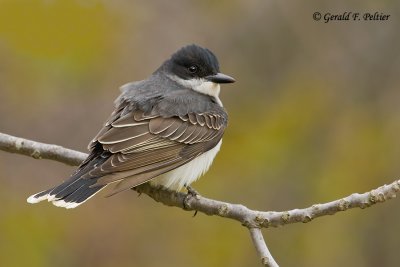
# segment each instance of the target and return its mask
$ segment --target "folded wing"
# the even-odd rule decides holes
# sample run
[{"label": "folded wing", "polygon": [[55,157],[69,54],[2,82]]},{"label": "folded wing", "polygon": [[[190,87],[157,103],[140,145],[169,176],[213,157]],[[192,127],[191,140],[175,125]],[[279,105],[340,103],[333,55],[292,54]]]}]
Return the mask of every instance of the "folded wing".
[{"label": "folded wing", "polygon": [[164,173],[179,167],[216,146],[222,137],[226,124],[226,120],[221,114],[203,113],[193,113],[165,118],[151,111],[147,114],[136,108],[132,103],[123,102],[114,112],[104,126],[90,144],[89,148],[99,147],[100,143],[103,150],[110,152],[107,160],[95,166],[83,175],[81,179],[89,179],[100,176],[94,186],[102,186],[119,181],[126,180],[117,188],[117,192],[136,186]]}]

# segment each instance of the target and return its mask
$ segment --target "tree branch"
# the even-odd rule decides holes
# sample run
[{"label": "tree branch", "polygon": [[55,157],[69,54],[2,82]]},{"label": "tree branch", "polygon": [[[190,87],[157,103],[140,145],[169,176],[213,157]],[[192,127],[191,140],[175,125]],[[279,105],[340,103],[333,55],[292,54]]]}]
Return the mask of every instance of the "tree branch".
[{"label": "tree branch", "polygon": [[[210,215],[215,215],[231,219],[238,221],[249,229],[255,246],[265,266],[278,266],[270,254],[262,236],[260,228],[265,228],[281,226],[288,224],[300,222],[306,223],[316,218],[327,215],[332,215],[338,212],[354,208],[366,208],[393,198],[395,198],[400,189],[400,180],[397,180],[388,185],[384,185],[365,193],[361,194],[355,193],[347,197],[326,203],[320,204],[315,204],[310,207],[285,211],[262,211],[252,210],[240,204],[233,204],[203,197],[199,195],[193,196],[179,192],[171,191],[167,189],[153,186],[147,183],[139,186],[134,189],[140,193],[145,193],[156,201],[164,204],[168,206],[173,206],[188,210],[195,210]],[[85,158],[87,154],[64,148],[60,146],[36,142],[0,133],[0,150],[30,156],[36,159],[49,159],[61,162],[70,165],[79,165]]]},{"label": "tree branch", "polygon": [[24,155],[30,156],[36,159],[48,159],[53,160],[64,163],[68,165],[75,166],[79,165],[87,156],[87,154],[69,149],[56,145],[41,143],[0,133],[0,149],[7,152],[16,153]]},{"label": "tree branch", "polygon": [[249,228],[250,234],[253,241],[253,243],[261,259],[262,264],[266,266],[275,267],[279,267],[278,265],[272,256],[265,242],[260,228]]}]

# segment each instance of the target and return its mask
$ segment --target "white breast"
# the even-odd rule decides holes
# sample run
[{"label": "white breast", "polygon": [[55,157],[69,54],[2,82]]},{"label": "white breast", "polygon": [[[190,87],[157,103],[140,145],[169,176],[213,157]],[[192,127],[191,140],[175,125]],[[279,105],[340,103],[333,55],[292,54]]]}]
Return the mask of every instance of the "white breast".
[{"label": "white breast", "polygon": [[216,155],[220,149],[222,142],[222,138],[217,145],[212,149],[199,156],[186,164],[180,167],[151,180],[151,183],[155,185],[162,185],[170,189],[179,191],[178,190],[182,189],[185,185],[189,185],[195,181],[208,170],[212,163]]}]

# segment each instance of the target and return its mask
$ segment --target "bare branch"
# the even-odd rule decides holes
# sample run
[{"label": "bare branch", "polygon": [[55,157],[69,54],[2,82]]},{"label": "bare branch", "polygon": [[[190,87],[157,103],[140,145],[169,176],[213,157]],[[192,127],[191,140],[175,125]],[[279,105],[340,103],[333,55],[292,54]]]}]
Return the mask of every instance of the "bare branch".
[{"label": "bare branch", "polygon": [[261,228],[276,227],[299,222],[307,223],[316,218],[327,215],[332,215],[338,212],[358,207],[363,209],[396,197],[396,193],[400,190],[400,179],[388,185],[385,185],[365,193],[361,194],[356,193],[344,198],[330,202],[321,204],[315,204],[307,208],[284,211],[260,211],[252,210],[240,204],[233,204],[203,197],[199,195],[195,197],[188,197],[188,195],[180,192],[176,192],[163,188],[157,188],[147,184],[140,185],[135,190],[141,193],[145,193],[156,201],[164,204],[168,206],[173,206],[188,210],[195,210],[210,215],[216,215],[222,217],[229,218],[240,222],[245,226],[249,228]]},{"label": "bare branch", "polygon": [[[194,197],[180,192],[171,191],[167,189],[158,187],[154,187],[147,183],[139,186],[134,189],[140,193],[145,193],[156,201],[164,204],[168,206],[173,206],[188,210],[195,210],[210,215],[215,215],[231,219],[238,221],[249,229],[254,243],[262,259],[271,266],[277,266],[266,246],[261,233],[260,228],[265,228],[281,226],[288,224],[300,222],[306,223],[316,218],[327,215],[332,215],[338,212],[358,207],[363,209],[390,199],[395,198],[400,189],[400,180],[397,180],[390,184],[382,186],[362,194],[355,193],[347,197],[326,203],[320,204],[315,204],[307,208],[284,211],[262,211],[252,210],[240,204],[233,204],[203,197],[199,195]],[[68,149],[55,145],[40,143],[0,133],[0,149],[9,152],[27,155],[37,159],[43,158],[57,161],[72,165],[77,165],[83,161],[87,155],[83,153]]]},{"label": "bare branch", "polygon": [[49,159],[64,163],[68,165],[75,166],[80,164],[87,156],[87,154],[69,149],[56,145],[47,144],[36,142],[29,140],[12,136],[6,134],[0,133],[0,150],[30,156],[36,159]]},{"label": "bare branch", "polygon": [[279,267],[279,266],[272,256],[265,242],[260,228],[249,228],[250,234],[253,241],[253,243],[261,259],[262,264],[269,267]]}]

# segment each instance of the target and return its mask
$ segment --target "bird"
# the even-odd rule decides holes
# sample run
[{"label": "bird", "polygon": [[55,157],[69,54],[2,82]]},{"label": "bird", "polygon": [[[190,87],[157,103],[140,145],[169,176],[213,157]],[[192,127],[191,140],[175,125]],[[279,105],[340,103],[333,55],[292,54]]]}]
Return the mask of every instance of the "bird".
[{"label": "bird", "polygon": [[221,147],[223,135],[228,123],[228,115],[219,97],[221,84],[236,82],[234,78],[220,72],[218,59],[209,49],[194,44],[184,46],[177,51],[146,79],[121,86],[121,94],[115,101],[115,108],[99,132],[88,145],[89,155],[71,175],[70,177],[57,186],[30,196],[27,200],[28,204],[47,200],[56,206],[71,209],[80,205],[110,184],[116,184],[109,196],[148,182],[155,186],[162,186],[168,189],[178,191],[188,187],[208,170]]}]

